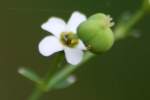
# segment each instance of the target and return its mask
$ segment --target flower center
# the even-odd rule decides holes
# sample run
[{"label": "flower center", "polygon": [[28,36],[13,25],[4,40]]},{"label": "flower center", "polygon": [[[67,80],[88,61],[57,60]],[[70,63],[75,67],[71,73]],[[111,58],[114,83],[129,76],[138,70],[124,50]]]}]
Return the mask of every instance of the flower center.
[{"label": "flower center", "polygon": [[76,46],[79,42],[79,40],[76,34],[75,34],[71,32],[62,32],[61,34],[60,41],[61,41],[63,45],[70,47],[72,47],[72,48]]}]

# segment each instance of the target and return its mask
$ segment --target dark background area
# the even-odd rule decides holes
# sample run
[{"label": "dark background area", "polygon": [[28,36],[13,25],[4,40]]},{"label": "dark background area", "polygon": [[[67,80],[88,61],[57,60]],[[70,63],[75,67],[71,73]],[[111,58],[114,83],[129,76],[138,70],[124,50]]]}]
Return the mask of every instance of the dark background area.
[{"label": "dark background area", "polygon": [[[78,10],[84,13],[88,16],[95,13],[99,12],[103,12],[109,14],[113,17],[115,22],[119,19],[122,13],[127,11],[131,13],[135,12],[141,5],[142,0],[4,0],[0,0],[0,100],[25,100],[32,91],[33,83],[18,74],[17,71],[20,66],[24,66],[32,68],[36,71],[42,76],[51,66],[52,57],[46,58],[39,54],[38,49],[38,44],[42,38],[49,34],[40,28],[41,24],[46,21],[49,17],[53,16],[57,16],[67,20],[70,16],[73,11]],[[141,37],[137,39],[133,38],[129,38],[125,40],[117,42],[112,49],[108,52],[104,54],[93,59],[77,70],[75,74],[77,75],[78,79],[77,83],[70,87],[62,90],[50,92],[45,95],[42,100],[149,100],[150,98],[150,45],[149,47],[150,39],[150,31],[149,27],[150,23],[149,15],[148,15],[138,23],[136,27],[141,32]]]}]

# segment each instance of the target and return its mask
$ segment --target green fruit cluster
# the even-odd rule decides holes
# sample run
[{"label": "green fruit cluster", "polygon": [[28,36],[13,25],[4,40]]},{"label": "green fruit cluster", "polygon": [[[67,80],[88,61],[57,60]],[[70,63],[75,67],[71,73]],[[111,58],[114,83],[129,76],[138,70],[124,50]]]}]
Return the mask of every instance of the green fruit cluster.
[{"label": "green fruit cluster", "polygon": [[85,44],[89,50],[95,53],[102,53],[108,51],[112,46],[114,42],[114,35],[112,31],[111,26],[114,24],[110,21],[113,20],[108,16],[102,13],[98,13],[98,14],[93,15],[87,19],[87,20],[80,24],[78,28],[77,33],[79,37]]}]

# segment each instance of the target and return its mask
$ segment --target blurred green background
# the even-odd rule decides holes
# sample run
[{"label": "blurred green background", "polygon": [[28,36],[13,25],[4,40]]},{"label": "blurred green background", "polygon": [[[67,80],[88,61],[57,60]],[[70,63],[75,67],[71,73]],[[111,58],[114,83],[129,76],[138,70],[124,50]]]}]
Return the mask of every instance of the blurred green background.
[{"label": "blurred green background", "polygon": [[[78,10],[84,13],[88,16],[97,12],[103,12],[109,14],[113,17],[115,22],[119,19],[122,13],[128,11],[132,13],[140,7],[142,0],[4,0],[0,0],[0,100],[27,100],[28,95],[32,92],[33,83],[18,74],[17,70],[20,66],[24,66],[32,68],[36,71],[42,76],[46,71],[52,67],[51,63],[52,57],[46,58],[39,54],[38,49],[38,44],[41,39],[49,34],[41,29],[40,25],[47,20],[50,16],[57,16],[63,18],[67,21],[73,11]],[[133,38],[129,38],[125,40],[116,43],[112,49],[112,50],[107,53],[97,57],[93,59],[77,70],[75,74],[77,75],[78,79],[77,83],[70,87],[65,89],[45,94],[41,100],[150,100],[150,38],[150,28],[149,30],[150,23],[149,14],[143,19],[142,19],[136,27],[141,32],[141,37],[137,39]]]}]

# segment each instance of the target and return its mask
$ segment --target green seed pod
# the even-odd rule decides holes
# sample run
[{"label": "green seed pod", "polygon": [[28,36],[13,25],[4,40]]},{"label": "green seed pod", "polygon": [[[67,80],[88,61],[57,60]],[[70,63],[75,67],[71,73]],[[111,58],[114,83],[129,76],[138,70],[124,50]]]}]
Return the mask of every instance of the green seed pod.
[{"label": "green seed pod", "polygon": [[89,17],[88,20],[96,20],[103,21],[107,16],[105,14],[101,13],[96,13],[98,14],[95,14]]},{"label": "green seed pod", "polygon": [[107,28],[111,28],[114,24],[112,21],[111,23],[112,19],[109,15],[106,15],[102,13],[98,13],[96,14],[95,14],[89,17],[88,20],[94,20],[98,21],[99,25],[100,23],[102,27],[103,26]]},{"label": "green seed pod", "polygon": [[96,14],[88,18],[88,20],[80,24],[80,26],[78,28],[77,33],[79,37],[85,44],[88,48],[89,50],[95,53],[102,53],[109,50],[112,46],[114,42],[114,36],[112,31],[110,27],[112,26],[111,20],[110,17],[107,16],[103,14]]}]

